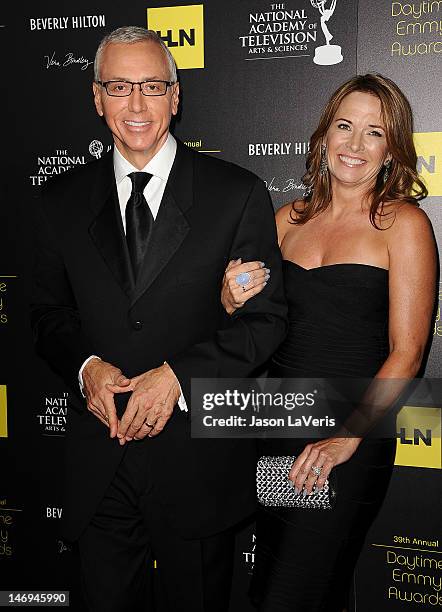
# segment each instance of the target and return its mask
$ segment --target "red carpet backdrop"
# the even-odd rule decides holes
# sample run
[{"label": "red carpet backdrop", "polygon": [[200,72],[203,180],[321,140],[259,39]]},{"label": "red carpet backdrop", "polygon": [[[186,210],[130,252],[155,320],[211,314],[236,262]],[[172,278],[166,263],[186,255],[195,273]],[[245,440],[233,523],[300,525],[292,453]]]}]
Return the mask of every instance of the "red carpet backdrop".
[{"label": "red carpet backdrop", "polygon": [[[126,3],[47,0],[37,3],[16,3],[1,10],[0,23],[4,84],[10,107],[3,112],[1,235],[0,302],[1,371],[0,376],[0,588],[70,590],[75,611],[83,609],[75,576],[73,552],[58,538],[58,526],[63,511],[60,492],[64,437],[69,426],[69,392],[33,354],[27,307],[31,264],[28,245],[32,239],[23,223],[41,185],[53,176],[99,157],[111,147],[111,137],[95,111],[92,99],[93,58],[98,42],[105,34],[122,25],[141,25],[159,31],[177,60],[182,90],[182,106],[172,131],[191,148],[238,163],[264,178],[276,208],[302,195],[302,178],[309,139],[326,99],[339,84],[356,73],[379,72],[395,80],[408,96],[414,111],[419,170],[428,187],[429,196],[422,205],[432,222],[439,245],[442,237],[442,110],[441,105],[442,3],[377,0],[339,0],[327,24],[321,24],[320,4],[315,0],[290,0],[274,3],[264,0],[212,0],[190,5],[184,2],[136,0]],[[394,476],[383,508],[369,534],[354,577],[353,609],[358,612],[432,609],[442,605],[440,520],[441,402],[417,413],[416,406],[404,406],[398,418],[398,449]],[[247,526],[239,537],[231,612],[248,612],[246,589],[254,558],[253,525]],[[426,369],[427,377],[439,378],[442,353],[442,326],[439,300]],[[323,28],[327,26],[334,39],[327,46]]]}]

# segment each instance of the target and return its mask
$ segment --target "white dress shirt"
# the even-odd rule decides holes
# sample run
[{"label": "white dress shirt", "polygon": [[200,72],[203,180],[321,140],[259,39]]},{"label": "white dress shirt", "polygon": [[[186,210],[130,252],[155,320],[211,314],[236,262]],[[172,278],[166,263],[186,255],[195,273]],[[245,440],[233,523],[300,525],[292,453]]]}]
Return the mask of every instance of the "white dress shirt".
[{"label": "white dress shirt", "polygon": [[169,133],[166,141],[162,147],[143,169],[139,170],[126,160],[116,147],[114,147],[113,162],[119,201],[124,230],[126,226],[125,213],[127,202],[130,196],[132,188],[132,184],[128,174],[139,171],[149,173],[152,177],[146,186],[143,193],[155,220],[158,213],[168,178],[175,158],[177,145],[173,136]]},{"label": "white dress shirt", "polygon": [[[176,155],[177,143],[173,136],[169,133],[165,143],[152,159],[140,170],[136,168],[114,147],[113,158],[113,162],[118,196],[124,231],[126,231],[126,221],[125,216],[126,206],[132,190],[132,183],[128,175],[133,172],[145,172],[151,174],[152,177],[144,189],[143,193],[155,220],[157,216],[172,166]],[[83,381],[82,372],[89,361],[93,358],[100,358],[95,355],[91,355],[82,365],[79,372],[79,378],[80,388],[83,394]],[[187,406],[182,391],[178,403],[181,410],[187,411]]]}]

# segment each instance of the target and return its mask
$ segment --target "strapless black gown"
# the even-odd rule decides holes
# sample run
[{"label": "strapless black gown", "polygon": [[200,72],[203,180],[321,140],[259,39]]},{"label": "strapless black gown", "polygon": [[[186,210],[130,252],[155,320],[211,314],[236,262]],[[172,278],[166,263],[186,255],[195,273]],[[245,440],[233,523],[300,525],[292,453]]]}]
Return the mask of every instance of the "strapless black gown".
[{"label": "strapless black gown", "polygon": [[[353,571],[367,532],[381,505],[386,493],[393,468],[396,444],[394,439],[365,439],[348,462],[333,469],[337,492],[334,509],[325,511],[267,508],[259,512],[257,523],[257,545],[255,553],[255,570],[251,588],[251,598],[261,612],[341,612],[345,608]],[[284,261],[284,277],[290,320],[288,335],[274,356],[269,374],[273,377],[308,378],[366,378],[374,376],[388,355],[388,270],[361,264],[336,264],[307,270],[292,261]],[[262,443],[260,453],[267,455],[299,455],[307,441],[296,439],[270,439]]]}]

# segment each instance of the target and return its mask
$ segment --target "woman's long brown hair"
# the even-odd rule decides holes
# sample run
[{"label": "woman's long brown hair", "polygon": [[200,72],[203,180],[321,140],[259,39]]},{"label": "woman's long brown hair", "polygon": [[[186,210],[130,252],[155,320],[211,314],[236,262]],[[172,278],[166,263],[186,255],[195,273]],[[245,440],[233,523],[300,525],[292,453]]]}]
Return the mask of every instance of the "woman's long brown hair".
[{"label": "woman's long brown hair", "polygon": [[379,74],[356,75],[339,87],[331,97],[322,113],[319,124],[310,141],[310,151],[307,157],[306,166],[307,170],[302,179],[308,193],[304,197],[305,206],[303,210],[297,210],[295,201],[292,205],[291,218],[293,223],[302,224],[326,210],[331,203],[332,191],[329,171],[321,175],[320,170],[322,147],[326,134],[343,99],[352,92],[364,92],[375,96],[380,100],[382,117],[385,127],[387,146],[392,158],[387,179],[384,184],[384,166],[380,170],[374,187],[367,195],[370,206],[369,218],[374,227],[381,229],[377,222],[384,214],[383,209],[385,204],[392,202],[407,202],[415,205],[429,194],[416,169],[417,156],[413,140],[413,119],[411,107],[404,94],[392,80]]}]

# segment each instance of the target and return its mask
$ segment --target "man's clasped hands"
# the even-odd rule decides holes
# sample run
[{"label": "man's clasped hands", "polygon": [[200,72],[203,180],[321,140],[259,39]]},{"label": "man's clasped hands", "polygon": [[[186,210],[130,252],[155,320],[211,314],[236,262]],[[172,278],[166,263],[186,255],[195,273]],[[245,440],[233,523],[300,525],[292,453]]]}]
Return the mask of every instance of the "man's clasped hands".
[{"label": "man's clasped hands", "polygon": [[[167,363],[129,379],[115,366],[98,358],[92,358],[83,369],[83,388],[87,403],[88,410],[110,429],[110,438],[117,438],[121,446],[129,440],[140,440],[146,437],[154,437],[162,431],[172,414],[174,407],[180,396],[180,386],[174,372]],[[132,392],[124,412],[120,420],[117,415],[114,399],[115,393]]]}]

